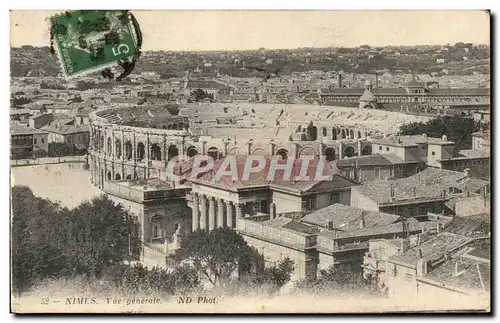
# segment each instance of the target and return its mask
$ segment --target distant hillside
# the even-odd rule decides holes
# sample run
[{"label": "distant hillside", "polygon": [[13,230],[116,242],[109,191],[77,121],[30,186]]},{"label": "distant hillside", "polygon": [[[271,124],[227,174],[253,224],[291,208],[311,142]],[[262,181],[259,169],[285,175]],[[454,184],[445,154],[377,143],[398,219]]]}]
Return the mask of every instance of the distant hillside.
[{"label": "distant hillside", "polygon": [[33,76],[57,76],[61,70],[56,56],[51,54],[49,47],[42,47],[24,46],[20,48],[11,48],[11,58],[10,65],[12,77]]}]

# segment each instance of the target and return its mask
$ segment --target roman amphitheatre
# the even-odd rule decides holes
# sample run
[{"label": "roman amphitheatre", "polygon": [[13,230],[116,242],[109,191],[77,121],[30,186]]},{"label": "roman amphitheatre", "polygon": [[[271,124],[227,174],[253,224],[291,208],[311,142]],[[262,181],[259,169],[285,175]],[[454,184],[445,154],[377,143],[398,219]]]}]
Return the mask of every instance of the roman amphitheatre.
[{"label": "roman amphitheatre", "polygon": [[[191,156],[198,154],[207,154],[217,159],[229,154],[236,155],[258,154],[263,155],[280,155],[284,157],[297,157],[301,155],[326,155],[328,161],[359,155],[371,154],[371,138],[396,134],[403,123],[426,121],[428,117],[409,115],[397,112],[330,106],[239,103],[241,104],[196,103],[183,105],[176,104],[168,106],[143,106],[120,108],[113,108],[93,112],[90,117],[91,127],[91,150],[89,156],[90,171],[93,183],[102,188],[105,182],[120,180],[162,178],[166,164],[171,158],[180,154]],[[305,138],[304,132],[311,121],[315,130],[315,139]],[[179,109],[179,115],[171,115],[168,111],[173,106]]]}]

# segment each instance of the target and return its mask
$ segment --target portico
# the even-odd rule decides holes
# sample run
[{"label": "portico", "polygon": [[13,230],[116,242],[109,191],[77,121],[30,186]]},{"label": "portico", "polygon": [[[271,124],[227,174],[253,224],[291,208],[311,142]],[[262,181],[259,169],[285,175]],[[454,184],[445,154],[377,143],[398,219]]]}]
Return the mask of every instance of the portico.
[{"label": "portico", "polygon": [[236,219],[243,217],[243,210],[244,204],[230,199],[226,199],[197,192],[191,192],[191,201],[189,204],[192,210],[192,232],[198,229],[205,230],[212,230],[218,227],[228,227],[233,228],[235,227]]}]

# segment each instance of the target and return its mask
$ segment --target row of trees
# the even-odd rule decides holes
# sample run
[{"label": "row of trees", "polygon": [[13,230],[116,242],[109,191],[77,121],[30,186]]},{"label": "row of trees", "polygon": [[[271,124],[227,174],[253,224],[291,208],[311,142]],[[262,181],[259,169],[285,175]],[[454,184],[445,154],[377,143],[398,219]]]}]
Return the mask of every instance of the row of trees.
[{"label": "row of trees", "polygon": [[116,204],[105,196],[94,199],[70,210],[48,200],[34,196],[30,188],[23,186],[15,186],[12,190],[12,238],[11,243],[12,267],[12,287],[17,296],[48,280],[55,279],[70,279],[83,278],[90,282],[100,280],[104,287],[128,295],[150,293],[166,296],[202,290],[202,280],[210,282],[214,288],[228,289],[235,286],[249,288],[268,286],[270,291],[276,291],[289,281],[294,269],[293,262],[287,258],[271,266],[265,266],[263,256],[259,254],[255,248],[248,246],[241,236],[230,228],[221,228],[207,232],[199,230],[182,239],[181,246],[174,257],[182,265],[175,269],[152,268],[148,269],[139,264],[130,267],[130,260],[138,259],[142,246],[140,239],[139,225],[135,218],[125,211],[120,204]]},{"label": "row of trees", "polygon": [[139,227],[134,217],[130,216],[120,205],[115,204],[105,196],[83,203],[76,208],[70,210],[46,199],[35,197],[30,188],[23,186],[15,186],[12,190],[12,233],[11,237],[12,275],[12,286],[15,293],[19,294],[25,291],[35,284],[50,278],[69,278],[81,275],[91,279],[100,277],[105,269],[122,262],[130,256],[129,251],[133,254],[138,254],[140,250]]},{"label": "row of trees", "polygon": [[479,123],[470,118],[465,118],[456,115],[454,116],[441,116],[430,120],[426,122],[417,122],[405,124],[400,127],[400,135],[414,135],[425,134],[429,137],[440,138],[444,135],[446,135],[449,141],[454,141],[457,149],[466,149],[471,147],[472,141],[472,133],[479,131],[481,128]]}]

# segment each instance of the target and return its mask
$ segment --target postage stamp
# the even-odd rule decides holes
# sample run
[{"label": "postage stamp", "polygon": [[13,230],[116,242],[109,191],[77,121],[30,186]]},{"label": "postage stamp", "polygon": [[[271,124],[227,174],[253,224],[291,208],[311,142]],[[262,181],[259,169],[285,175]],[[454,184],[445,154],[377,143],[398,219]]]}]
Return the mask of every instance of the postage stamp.
[{"label": "postage stamp", "polygon": [[64,76],[68,78],[93,72],[117,65],[122,60],[129,60],[136,54],[138,49],[133,27],[126,10],[79,10],[77,11],[70,11],[52,16],[50,20],[51,24],[51,32],[57,54]]}]

